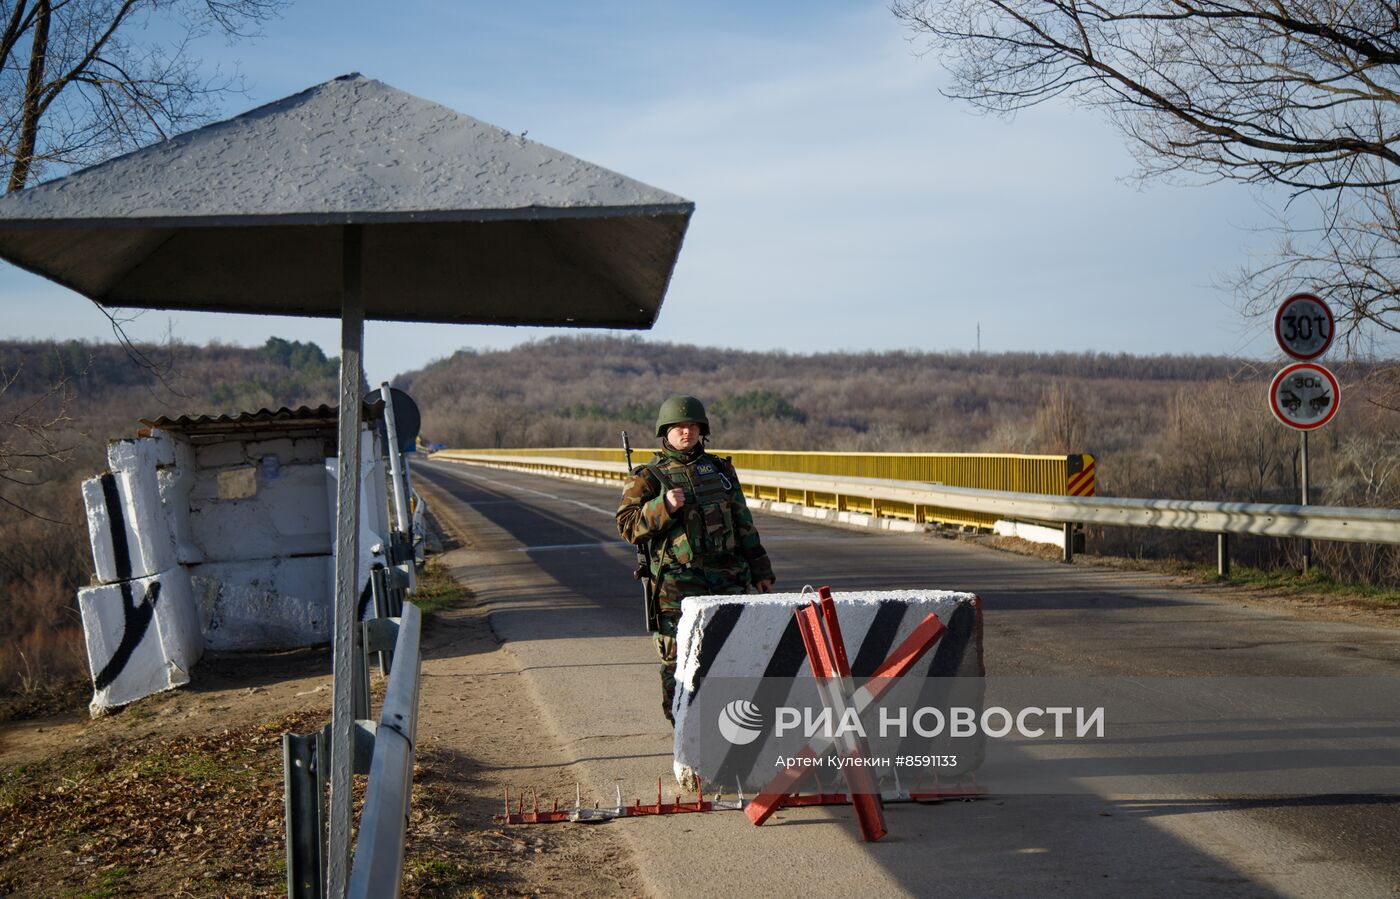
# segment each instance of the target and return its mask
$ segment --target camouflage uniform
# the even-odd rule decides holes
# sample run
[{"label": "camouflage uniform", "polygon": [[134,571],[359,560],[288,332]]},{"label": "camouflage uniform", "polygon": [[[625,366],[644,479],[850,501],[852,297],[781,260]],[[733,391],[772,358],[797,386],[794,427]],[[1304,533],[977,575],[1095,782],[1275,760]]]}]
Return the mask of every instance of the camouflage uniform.
[{"label": "camouflage uniform", "polygon": [[[676,633],[682,599],[687,596],[746,593],[750,585],[775,579],[731,462],[705,452],[702,444],[683,453],[664,445],[662,450],[628,480],[616,516],[619,534],[630,543],[651,539],[651,570],[659,602],[659,630],[653,633],[662,664],[663,711],[669,721],[675,691]],[[686,491],[686,502],[674,514],[665,508],[664,493],[678,486]]]}]

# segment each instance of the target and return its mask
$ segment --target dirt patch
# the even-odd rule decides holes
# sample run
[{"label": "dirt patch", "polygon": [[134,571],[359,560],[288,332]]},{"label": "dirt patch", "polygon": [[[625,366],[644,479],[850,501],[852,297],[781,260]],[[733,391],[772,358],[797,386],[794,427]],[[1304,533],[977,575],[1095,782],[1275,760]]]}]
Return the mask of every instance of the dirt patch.
[{"label": "dirt patch", "polygon": [[[329,652],[323,647],[295,652],[225,655],[201,661],[192,686],[137,702],[116,714],[91,721],[83,713],[0,723],[0,894],[17,896],[214,895],[285,895],[281,734],[311,732],[330,718]],[[535,787],[542,796],[572,797],[575,780],[567,755],[542,723],[514,657],[497,643],[482,609],[435,564],[423,580],[424,604],[434,609],[425,628],[418,749],[405,868],[406,895],[612,896],[644,893],[634,863],[612,825],[501,826],[491,820],[501,809],[503,792]],[[448,535],[447,546],[468,544],[466,533]]]},{"label": "dirt patch", "polygon": [[224,729],[213,735],[107,740],[6,769],[0,777],[0,828],[9,836],[0,847],[0,892],[13,896],[95,894],[268,895],[284,885],[281,785],[281,734],[315,729],[318,714],[304,712],[257,725]]}]

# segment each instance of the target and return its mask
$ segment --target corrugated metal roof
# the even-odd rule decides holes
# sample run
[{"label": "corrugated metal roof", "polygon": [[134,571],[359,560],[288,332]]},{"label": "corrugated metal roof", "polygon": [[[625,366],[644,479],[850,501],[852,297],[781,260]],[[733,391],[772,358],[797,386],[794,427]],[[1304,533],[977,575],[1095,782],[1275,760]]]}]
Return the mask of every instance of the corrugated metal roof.
[{"label": "corrugated metal roof", "polygon": [[[338,422],[338,407],[323,404],[316,407],[303,406],[295,408],[284,407],[274,410],[264,408],[257,411],[232,414],[183,415],[177,418],[166,416],[154,419],[140,419],[141,424],[151,428],[187,435],[201,435],[250,431],[287,430],[301,430],[323,428],[334,430]],[[362,413],[365,421],[374,421],[382,416],[383,400],[377,400],[371,404],[365,404]]]}]

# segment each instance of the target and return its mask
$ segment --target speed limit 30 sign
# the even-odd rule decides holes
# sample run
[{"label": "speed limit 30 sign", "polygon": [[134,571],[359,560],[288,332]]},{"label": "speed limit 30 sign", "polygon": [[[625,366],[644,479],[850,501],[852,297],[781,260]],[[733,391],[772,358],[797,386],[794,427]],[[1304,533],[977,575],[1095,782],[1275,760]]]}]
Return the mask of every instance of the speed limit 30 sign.
[{"label": "speed limit 30 sign", "polygon": [[1274,378],[1270,388],[1270,404],[1274,415],[1285,425],[1303,431],[1314,430],[1326,424],[1335,414],[1339,405],[1340,389],[1338,381],[1330,371],[1320,364],[1303,362],[1286,366]]},{"label": "speed limit 30 sign", "polygon": [[1275,334],[1279,345],[1288,355],[1300,360],[1312,360],[1326,352],[1332,341],[1335,321],[1329,306],[1317,296],[1307,293],[1298,293],[1290,296],[1282,303],[1276,315]]}]

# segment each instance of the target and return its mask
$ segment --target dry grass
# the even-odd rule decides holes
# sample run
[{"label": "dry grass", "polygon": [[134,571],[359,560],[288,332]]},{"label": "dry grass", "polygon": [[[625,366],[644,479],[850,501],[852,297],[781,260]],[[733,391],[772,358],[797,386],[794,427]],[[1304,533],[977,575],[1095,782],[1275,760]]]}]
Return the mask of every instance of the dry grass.
[{"label": "dry grass", "polygon": [[227,730],[215,735],[109,742],[101,746],[76,749],[0,772],[0,880],[0,893],[15,896],[151,894],[261,896],[282,893],[284,886],[281,756],[281,734],[310,730],[319,725],[319,713],[301,713],[263,724]]}]

